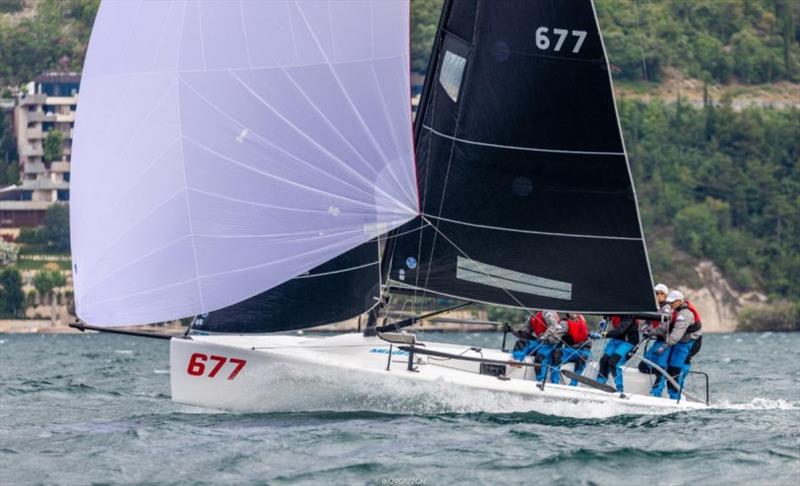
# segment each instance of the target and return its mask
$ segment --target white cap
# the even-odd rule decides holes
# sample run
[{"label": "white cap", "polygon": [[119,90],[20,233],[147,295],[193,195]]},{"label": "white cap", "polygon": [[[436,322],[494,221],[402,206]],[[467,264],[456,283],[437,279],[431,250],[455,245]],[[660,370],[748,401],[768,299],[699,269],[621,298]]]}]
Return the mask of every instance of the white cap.
[{"label": "white cap", "polygon": [[661,283],[658,283],[654,288],[655,293],[661,292],[665,294],[669,294],[669,289],[665,284]]},{"label": "white cap", "polygon": [[672,303],[676,301],[683,301],[684,297],[683,293],[677,290],[673,290],[667,295],[666,300],[667,303]]}]

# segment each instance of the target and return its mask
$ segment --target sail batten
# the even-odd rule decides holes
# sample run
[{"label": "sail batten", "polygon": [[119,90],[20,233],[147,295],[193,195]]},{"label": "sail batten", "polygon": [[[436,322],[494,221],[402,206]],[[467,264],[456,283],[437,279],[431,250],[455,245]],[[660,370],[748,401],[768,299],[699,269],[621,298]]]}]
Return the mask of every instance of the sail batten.
[{"label": "sail batten", "polygon": [[217,310],[244,301],[367,244],[374,251],[374,239],[418,215],[409,103],[408,0],[379,0],[346,3],[334,1],[281,1],[259,2],[130,0],[101,3],[88,51],[75,130],[71,196],[73,256],[77,314],[86,322],[99,325],[129,325],[168,320]]}]

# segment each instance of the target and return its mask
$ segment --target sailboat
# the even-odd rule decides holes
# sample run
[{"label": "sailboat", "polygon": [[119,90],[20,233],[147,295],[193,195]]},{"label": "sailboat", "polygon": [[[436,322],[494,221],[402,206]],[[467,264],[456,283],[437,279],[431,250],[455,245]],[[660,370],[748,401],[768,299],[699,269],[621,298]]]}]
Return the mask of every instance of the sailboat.
[{"label": "sailboat", "polygon": [[[282,378],[323,377],[327,385],[296,392],[324,409],[327,393],[360,383],[404,383],[402,391],[433,384],[515,398],[530,404],[613,404],[623,411],[702,409],[707,404],[688,395],[680,401],[647,396],[651,379],[632,368],[625,370],[626,395],[596,386],[536,383],[531,361],[515,362],[507,351],[432,342],[403,330],[422,316],[395,321],[386,312],[393,295],[424,295],[524,309],[647,316],[656,313],[650,269],[631,175],[618,120],[607,59],[592,1],[445,0],[419,108],[413,123],[410,104],[409,0],[225,2],[131,0],[101,4],[91,37],[82,82],[73,153],[71,222],[76,309],[83,328],[104,329],[194,317],[187,335],[170,338],[171,398],[180,403],[226,410],[273,410],[282,407],[274,384]],[[366,314],[365,332],[323,337],[287,332],[344,320]]]}]

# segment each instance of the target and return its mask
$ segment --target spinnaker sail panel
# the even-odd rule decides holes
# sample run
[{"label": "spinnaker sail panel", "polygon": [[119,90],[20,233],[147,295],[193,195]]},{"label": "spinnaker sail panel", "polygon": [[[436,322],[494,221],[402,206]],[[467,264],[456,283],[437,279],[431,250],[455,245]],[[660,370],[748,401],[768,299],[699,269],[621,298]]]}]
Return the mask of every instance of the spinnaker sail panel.
[{"label": "spinnaker sail panel", "polygon": [[195,323],[194,329],[207,332],[260,333],[299,329],[347,320],[365,312],[378,303],[381,280],[379,270],[380,265],[379,240],[375,239],[274,288],[233,305],[210,313],[207,317]]},{"label": "spinnaker sail panel", "polygon": [[407,0],[341,2],[331,1],[283,1],[261,2],[191,1],[166,2],[141,0],[102,3],[87,55],[76,126],[71,184],[72,240],[77,314],[85,321],[100,325],[140,324],[204,313],[237,303],[298,276],[402,224],[419,214],[410,125]]},{"label": "spinnaker sail panel", "polygon": [[[643,312],[655,308],[650,275],[632,182],[619,129],[605,56],[591,1],[508,1],[453,2],[449,15],[430,76],[436,76],[418,113],[417,158],[422,217],[400,228],[390,278],[406,286],[463,299],[521,307],[600,312],[618,311]],[[464,59],[462,79],[455,84],[454,59]]]}]

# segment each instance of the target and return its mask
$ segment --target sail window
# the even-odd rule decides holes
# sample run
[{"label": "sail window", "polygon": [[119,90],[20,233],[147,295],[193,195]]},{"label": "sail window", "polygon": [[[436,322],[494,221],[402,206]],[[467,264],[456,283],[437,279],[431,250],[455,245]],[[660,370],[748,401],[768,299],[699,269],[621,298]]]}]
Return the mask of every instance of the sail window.
[{"label": "sail window", "polygon": [[458,256],[457,261],[457,273],[456,278],[462,280],[498,288],[535,295],[565,300],[572,300],[572,283],[564,282],[531,275],[479,262]]},{"label": "sail window", "polygon": [[446,51],[442,63],[439,77],[439,81],[444,90],[453,101],[457,102],[466,62],[465,58],[457,55],[450,51]]}]

